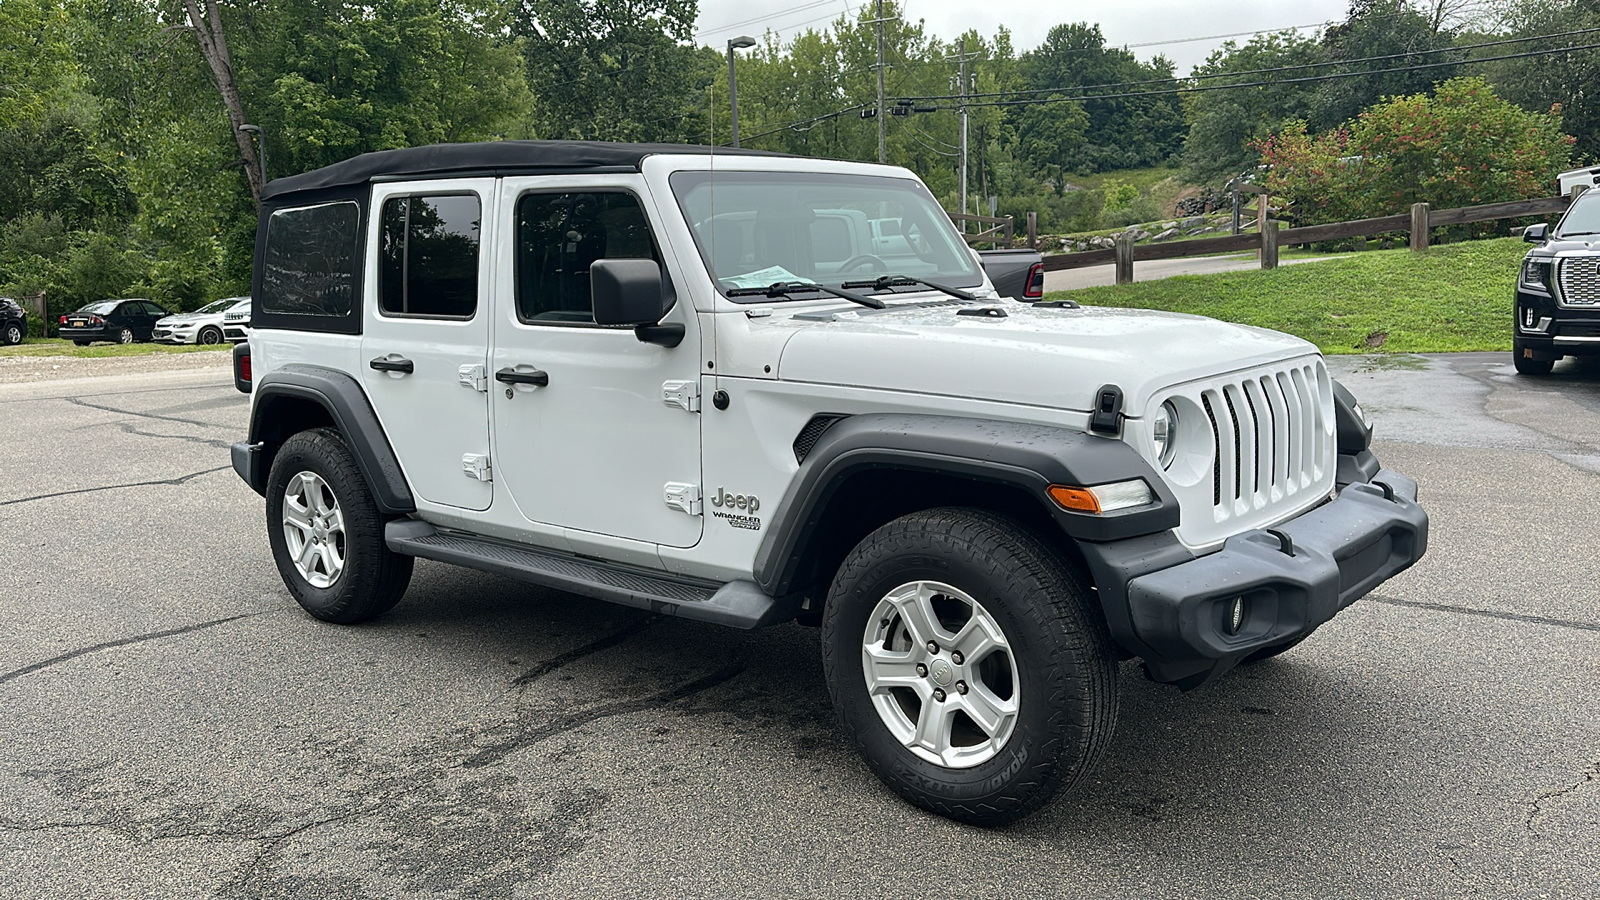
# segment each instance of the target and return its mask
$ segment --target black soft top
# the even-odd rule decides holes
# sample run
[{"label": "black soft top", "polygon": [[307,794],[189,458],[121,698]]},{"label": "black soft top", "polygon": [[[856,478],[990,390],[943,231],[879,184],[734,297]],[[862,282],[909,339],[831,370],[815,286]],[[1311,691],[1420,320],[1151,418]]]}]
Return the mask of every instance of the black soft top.
[{"label": "black soft top", "polygon": [[752,156],[784,156],[788,155],[755,150],[675,144],[526,140],[434,145],[368,153],[306,173],[272,180],[263,189],[263,199],[299,192],[360,185],[370,181],[422,177],[453,177],[467,174],[562,173],[600,170],[637,171],[645,157],[662,154],[706,154]]}]

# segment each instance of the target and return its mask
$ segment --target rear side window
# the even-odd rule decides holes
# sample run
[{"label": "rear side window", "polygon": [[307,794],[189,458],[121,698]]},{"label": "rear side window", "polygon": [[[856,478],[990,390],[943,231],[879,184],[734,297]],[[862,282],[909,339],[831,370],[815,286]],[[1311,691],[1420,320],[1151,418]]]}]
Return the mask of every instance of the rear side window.
[{"label": "rear side window", "polygon": [[262,264],[260,300],[263,312],[299,316],[348,317],[355,308],[360,259],[360,207],[355,202],[342,201],[311,206],[276,210],[270,215]]},{"label": "rear side window", "polygon": [[391,197],[384,202],[381,212],[379,246],[379,307],[385,315],[460,318],[472,318],[477,308],[481,212],[479,201],[475,194],[433,196]]},{"label": "rear side window", "polygon": [[624,192],[587,191],[574,193],[527,193],[518,200],[516,212],[516,291],[518,316],[527,323],[593,323],[589,266],[598,259],[641,258],[660,262],[646,217],[634,195]]}]

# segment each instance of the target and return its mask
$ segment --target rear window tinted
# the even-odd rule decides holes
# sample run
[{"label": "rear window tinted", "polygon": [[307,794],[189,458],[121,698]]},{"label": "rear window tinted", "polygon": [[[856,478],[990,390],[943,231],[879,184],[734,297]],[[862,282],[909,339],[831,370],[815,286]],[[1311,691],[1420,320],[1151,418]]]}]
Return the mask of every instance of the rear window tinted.
[{"label": "rear window tinted", "polygon": [[276,210],[269,218],[266,245],[262,263],[260,300],[264,312],[305,316],[348,317],[355,307],[360,260],[359,246],[360,208],[355,202],[344,201],[314,206]]}]

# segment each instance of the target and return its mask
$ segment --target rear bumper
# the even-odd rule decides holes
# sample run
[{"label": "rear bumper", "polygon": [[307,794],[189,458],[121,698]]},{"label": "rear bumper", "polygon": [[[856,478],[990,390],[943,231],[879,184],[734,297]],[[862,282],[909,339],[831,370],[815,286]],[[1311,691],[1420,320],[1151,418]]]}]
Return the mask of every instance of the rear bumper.
[{"label": "rear bumper", "polygon": [[[1121,616],[1108,615],[1114,633],[1131,653],[1143,657],[1153,679],[1190,689],[1224,673],[1249,654],[1307,635],[1347,606],[1419,560],[1427,548],[1428,517],[1416,501],[1416,481],[1398,473],[1383,469],[1368,483],[1345,484],[1337,498],[1270,529],[1251,530],[1229,538],[1221,550],[1198,558],[1159,540],[1141,539],[1104,545],[1081,545],[1101,588],[1103,602],[1123,601]],[[1236,598],[1243,598],[1243,622],[1236,632],[1228,626],[1230,608]]]},{"label": "rear bumper", "polygon": [[103,327],[77,327],[63,326],[57,329],[57,335],[60,339],[79,341],[103,341],[116,342],[118,329]]}]

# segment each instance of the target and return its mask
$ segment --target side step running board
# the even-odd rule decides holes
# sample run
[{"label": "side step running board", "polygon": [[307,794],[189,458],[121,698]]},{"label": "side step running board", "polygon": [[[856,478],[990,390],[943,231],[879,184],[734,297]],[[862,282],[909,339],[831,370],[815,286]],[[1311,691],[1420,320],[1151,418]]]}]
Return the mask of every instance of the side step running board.
[{"label": "side step running board", "polygon": [[600,600],[659,613],[743,629],[749,629],[786,621],[798,613],[798,601],[782,604],[767,595],[752,581],[733,581],[724,584],[670,576],[634,567],[607,563],[548,550],[453,532],[440,532],[427,522],[400,518],[386,524],[385,543],[394,552],[498,574]]}]

